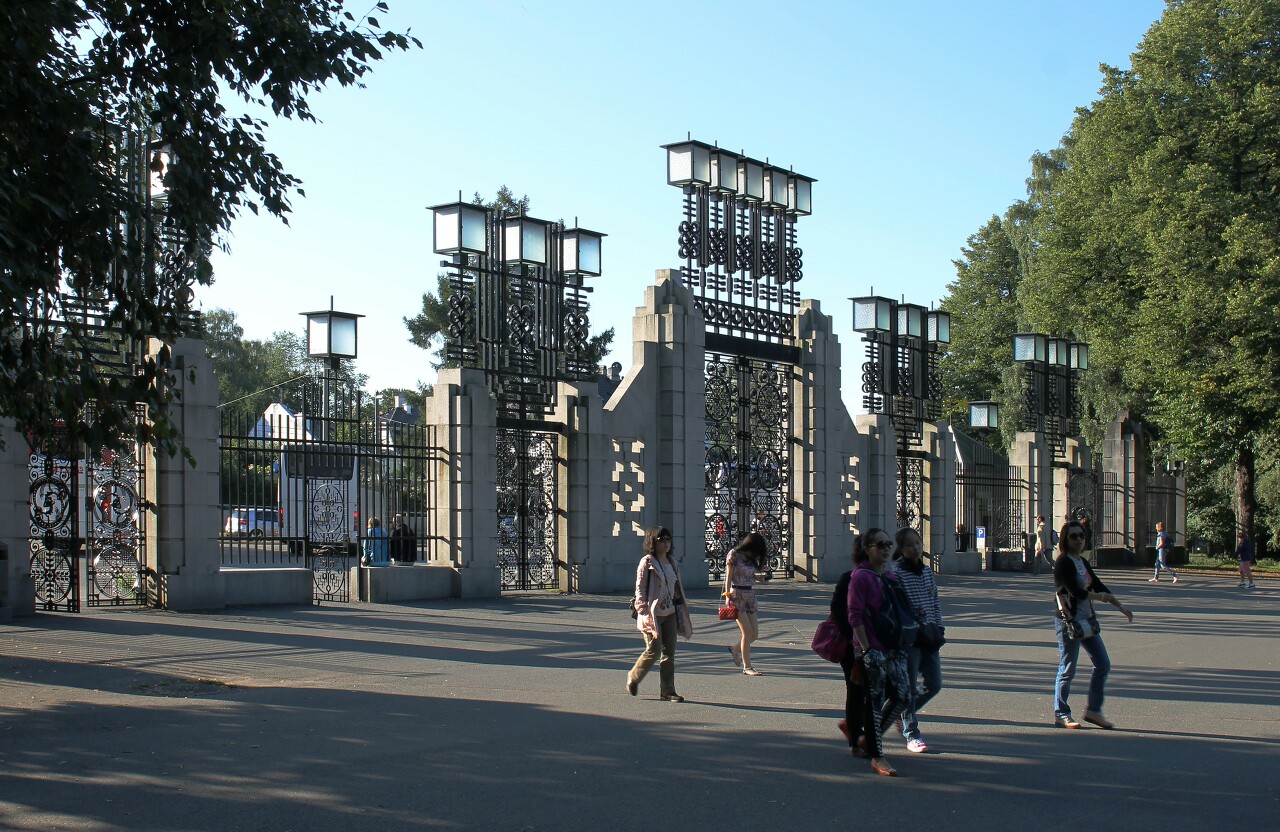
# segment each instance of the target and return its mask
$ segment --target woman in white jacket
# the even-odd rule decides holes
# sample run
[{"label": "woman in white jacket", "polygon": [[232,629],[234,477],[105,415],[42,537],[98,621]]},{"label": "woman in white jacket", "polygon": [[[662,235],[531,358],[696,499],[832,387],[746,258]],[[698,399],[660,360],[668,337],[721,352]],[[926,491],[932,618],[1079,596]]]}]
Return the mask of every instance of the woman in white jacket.
[{"label": "woman in white jacket", "polygon": [[671,531],[661,526],[648,528],[644,540],[644,555],[638,564],[633,607],[637,613],[637,627],[644,636],[646,647],[627,676],[626,691],[635,697],[639,685],[661,653],[660,670],[660,699],[679,703],[685,700],[675,691],[675,653],[677,634],[688,639],[693,633],[677,562],[672,556],[673,546]]}]

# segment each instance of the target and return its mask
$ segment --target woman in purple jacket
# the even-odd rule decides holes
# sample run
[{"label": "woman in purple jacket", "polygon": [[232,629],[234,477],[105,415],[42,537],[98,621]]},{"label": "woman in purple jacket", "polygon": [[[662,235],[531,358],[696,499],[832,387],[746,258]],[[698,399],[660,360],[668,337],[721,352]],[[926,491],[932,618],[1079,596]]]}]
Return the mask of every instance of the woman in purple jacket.
[{"label": "woman in purple jacket", "polygon": [[854,569],[849,589],[848,615],[854,638],[853,643],[855,654],[861,659],[866,691],[876,723],[874,734],[867,742],[873,771],[884,776],[897,776],[897,772],[884,757],[882,740],[885,727],[895,723],[910,700],[907,687],[906,656],[903,650],[886,648],[877,638],[871,623],[874,615],[884,604],[883,580],[896,580],[896,576],[883,573],[895,544],[885,531],[874,527],[863,533],[863,551],[867,558]]}]

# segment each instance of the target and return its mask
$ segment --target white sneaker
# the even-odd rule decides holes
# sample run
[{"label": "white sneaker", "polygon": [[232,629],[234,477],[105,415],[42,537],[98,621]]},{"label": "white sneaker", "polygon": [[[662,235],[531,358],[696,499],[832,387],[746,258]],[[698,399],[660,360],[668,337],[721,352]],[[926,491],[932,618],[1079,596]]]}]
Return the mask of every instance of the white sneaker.
[{"label": "white sneaker", "polygon": [[1248,588],[1252,589],[1256,589],[1257,587],[1256,583],[1248,583]]},{"label": "white sneaker", "polygon": [[1176,584],[1178,581],[1178,577],[1174,574],[1172,581],[1173,584]]},{"label": "white sneaker", "polygon": [[1147,582],[1159,582],[1159,579],[1157,578],[1152,578],[1147,580],[1149,581]]},{"label": "white sneaker", "polygon": [[1239,589],[1240,588],[1244,588],[1247,586],[1246,585],[1243,581],[1238,584]]}]

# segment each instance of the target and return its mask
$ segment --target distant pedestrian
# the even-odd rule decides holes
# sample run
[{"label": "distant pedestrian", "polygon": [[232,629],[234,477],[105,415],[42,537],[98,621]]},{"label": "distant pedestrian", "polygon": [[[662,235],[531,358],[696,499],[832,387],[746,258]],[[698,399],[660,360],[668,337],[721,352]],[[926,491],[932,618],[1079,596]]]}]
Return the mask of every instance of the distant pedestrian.
[{"label": "distant pedestrian", "polygon": [[1256,587],[1252,574],[1252,566],[1255,560],[1254,544],[1243,530],[1238,533],[1238,543],[1234,554],[1239,560],[1240,583],[1237,585],[1242,588],[1246,587],[1252,589]]},{"label": "distant pedestrian", "polygon": [[955,543],[957,552],[964,552],[968,550],[969,542],[969,533],[965,524],[962,522],[956,525]]},{"label": "distant pedestrian", "polygon": [[[937,587],[933,571],[924,561],[923,542],[918,532],[909,526],[898,531],[896,535],[898,557],[893,563],[892,570],[903,586],[915,617],[921,626],[921,637],[927,632],[942,635],[942,618]],[[907,662],[907,690],[912,700],[901,716],[902,733],[910,752],[923,753],[928,749],[918,726],[918,712],[942,689],[942,673],[940,655],[941,643],[927,644],[923,637],[906,650]],[[917,688],[917,677],[921,678],[924,688]]]},{"label": "distant pedestrian", "polygon": [[768,562],[767,542],[759,532],[749,532],[726,557],[724,587],[722,595],[738,610],[736,619],[740,635],[737,645],[731,645],[729,649],[737,666],[741,667],[743,675],[754,676],[762,675],[752,665],[750,646],[759,636],[758,606],[754,585],[757,575],[765,570]]},{"label": "distant pedestrian", "polygon": [[1085,532],[1085,553],[1092,553],[1094,546],[1094,537],[1090,519],[1087,515],[1080,518],[1081,525]]},{"label": "distant pedestrian", "polygon": [[627,675],[626,690],[632,696],[637,695],[639,684],[660,656],[660,698],[665,701],[683,702],[684,698],[675,690],[675,655],[678,635],[688,639],[693,633],[678,565],[674,558],[672,534],[666,527],[656,526],[647,529],[643,543],[643,555],[638,564],[632,605],[637,614],[636,623],[645,640],[646,648]]},{"label": "distant pedestrian", "polygon": [[1115,725],[1103,715],[1106,682],[1111,666],[1092,602],[1099,601],[1114,604],[1131,622],[1134,616],[1117,599],[1096,575],[1088,561],[1083,557],[1085,534],[1078,521],[1069,521],[1062,529],[1054,571],[1055,588],[1058,613],[1055,625],[1059,654],[1059,662],[1054,691],[1054,719],[1057,727],[1079,729],[1081,724],[1073,719],[1068,701],[1071,683],[1075,675],[1081,647],[1087,652],[1093,665],[1084,720],[1105,729],[1113,729]]},{"label": "distant pedestrian", "polygon": [[1047,562],[1053,562],[1049,556],[1052,546],[1050,535],[1050,531],[1043,515],[1038,515],[1036,519],[1035,538],[1035,555],[1037,559],[1043,558]]},{"label": "distant pedestrian", "polygon": [[392,560],[397,563],[404,564],[413,564],[417,558],[416,535],[413,529],[408,525],[404,514],[398,513],[394,516],[390,539],[390,551]]},{"label": "distant pedestrian", "polygon": [[1172,581],[1175,585],[1178,581],[1177,572],[1168,565],[1171,548],[1170,534],[1165,530],[1165,524],[1161,521],[1156,523],[1156,557],[1153,577],[1148,582],[1159,582],[1161,570],[1168,571],[1172,576]]},{"label": "distant pedestrian", "polygon": [[381,526],[381,520],[377,516],[369,519],[364,545],[362,563],[367,566],[389,566],[389,542],[387,533]]}]

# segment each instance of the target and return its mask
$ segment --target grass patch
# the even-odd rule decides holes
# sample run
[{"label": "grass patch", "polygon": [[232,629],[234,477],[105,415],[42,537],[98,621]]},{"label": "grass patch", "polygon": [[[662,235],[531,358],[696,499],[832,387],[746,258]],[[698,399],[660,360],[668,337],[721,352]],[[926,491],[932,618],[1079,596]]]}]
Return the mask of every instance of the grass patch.
[{"label": "grass patch", "polygon": [[[1188,566],[1192,568],[1237,573],[1239,568],[1239,561],[1232,555],[1210,555],[1199,553],[1191,553],[1189,557]],[[1262,560],[1255,561],[1252,568],[1255,573],[1280,574],[1280,560],[1273,558],[1267,558]]]}]

